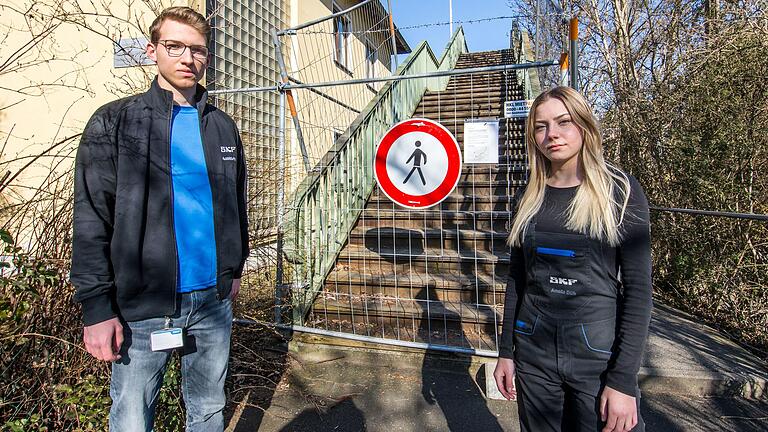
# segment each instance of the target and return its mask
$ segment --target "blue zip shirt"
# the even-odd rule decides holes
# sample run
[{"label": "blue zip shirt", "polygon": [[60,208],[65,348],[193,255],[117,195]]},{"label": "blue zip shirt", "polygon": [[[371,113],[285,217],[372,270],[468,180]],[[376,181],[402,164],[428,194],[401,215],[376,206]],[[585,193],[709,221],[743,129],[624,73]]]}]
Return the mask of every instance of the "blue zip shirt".
[{"label": "blue zip shirt", "polygon": [[177,247],[178,265],[177,290],[182,293],[216,286],[217,277],[216,250],[211,188],[201,138],[198,111],[194,106],[175,106],[173,110],[173,116],[171,132],[171,171],[173,194],[174,227]]}]

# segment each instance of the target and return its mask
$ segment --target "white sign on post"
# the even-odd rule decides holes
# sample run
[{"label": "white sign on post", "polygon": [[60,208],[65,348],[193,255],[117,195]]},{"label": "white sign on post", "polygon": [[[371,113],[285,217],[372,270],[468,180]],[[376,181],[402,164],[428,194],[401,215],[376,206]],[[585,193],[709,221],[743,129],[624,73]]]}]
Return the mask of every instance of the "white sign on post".
[{"label": "white sign on post", "polygon": [[512,101],[505,101],[504,106],[505,118],[523,118],[527,117],[531,106],[533,102],[532,100],[516,100]]},{"label": "white sign on post", "polygon": [[473,119],[464,121],[464,163],[482,163],[499,164],[499,124],[497,119]]}]

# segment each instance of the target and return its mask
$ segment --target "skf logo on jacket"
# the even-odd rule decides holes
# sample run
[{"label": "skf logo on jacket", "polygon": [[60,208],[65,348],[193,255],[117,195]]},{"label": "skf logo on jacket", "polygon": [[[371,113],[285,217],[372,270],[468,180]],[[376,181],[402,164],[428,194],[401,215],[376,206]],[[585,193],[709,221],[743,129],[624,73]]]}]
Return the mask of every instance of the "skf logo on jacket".
[{"label": "skf logo on jacket", "polygon": [[577,279],[573,279],[565,278],[550,276],[549,282],[552,284],[564,285],[571,286],[578,281]]},{"label": "skf logo on jacket", "polygon": [[[234,153],[236,149],[236,147],[232,146],[220,146],[221,153]],[[225,156],[223,156],[222,159],[224,161],[234,161],[237,159],[233,156],[229,155]]]}]

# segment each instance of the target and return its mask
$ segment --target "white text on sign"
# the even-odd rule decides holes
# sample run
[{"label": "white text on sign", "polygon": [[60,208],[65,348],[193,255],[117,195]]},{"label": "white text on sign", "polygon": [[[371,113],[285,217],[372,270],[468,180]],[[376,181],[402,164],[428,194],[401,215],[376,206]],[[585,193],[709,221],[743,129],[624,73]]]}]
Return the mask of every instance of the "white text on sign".
[{"label": "white text on sign", "polygon": [[513,101],[505,101],[504,106],[505,118],[523,118],[527,117],[531,106],[534,100],[515,100]]}]

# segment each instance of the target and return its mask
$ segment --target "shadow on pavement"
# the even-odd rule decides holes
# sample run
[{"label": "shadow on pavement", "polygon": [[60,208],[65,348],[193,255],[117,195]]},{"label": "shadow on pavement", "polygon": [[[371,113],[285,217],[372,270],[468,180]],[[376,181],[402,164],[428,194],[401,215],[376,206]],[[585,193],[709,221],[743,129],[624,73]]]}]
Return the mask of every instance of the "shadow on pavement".
[{"label": "shadow on pavement", "polygon": [[365,417],[363,413],[355,404],[351,399],[346,399],[327,409],[306,409],[289,423],[279,430],[282,432],[309,432],[332,431],[359,432],[366,431],[366,426]]},{"label": "shadow on pavement", "polygon": [[271,329],[260,325],[234,325],[232,334],[230,363],[226,386],[228,403],[225,409],[225,424],[232,424],[233,428],[228,428],[226,432],[237,431],[258,431],[263,420],[264,414],[271,406],[277,388],[287,368],[287,338]]},{"label": "shadow on pavement", "polygon": [[648,432],[658,431],[673,432],[708,432],[713,431],[736,432],[762,432],[768,430],[768,405],[765,400],[750,400],[738,398],[714,397],[693,397],[678,395],[655,394],[644,396],[641,402],[641,410]]},{"label": "shadow on pavement", "polygon": [[[503,430],[494,414],[490,412],[483,394],[474,379],[471,369],[471,355],[456,353],[450,354],[440,351],[426,350],[422,366],[422,396],[429,405],[438,405],[442,411],[449,431],[499,431]],[[433,336],[449,332],[447,322],[460,323],[460,317],[443,306],[433,288],[422,288],[427,293],[419,293],[418,298],[434,299],[429,308],[443,311],[445,316],[438,320],[432,318],[425,307],[420,321],[419,334],[421,340],[439,344],[441,340],[435,340]],[[460,334],[461,346],[471,347],[460,325],[453,331]],[[447,380],[445,370],[449,370],[453,375]],[[452,344],[456,343],[455,334],[451,336]]]}]

